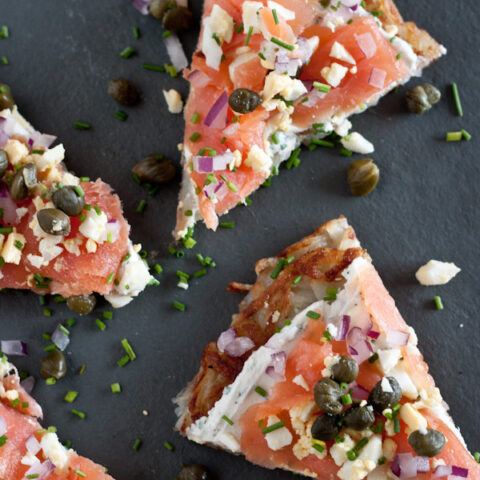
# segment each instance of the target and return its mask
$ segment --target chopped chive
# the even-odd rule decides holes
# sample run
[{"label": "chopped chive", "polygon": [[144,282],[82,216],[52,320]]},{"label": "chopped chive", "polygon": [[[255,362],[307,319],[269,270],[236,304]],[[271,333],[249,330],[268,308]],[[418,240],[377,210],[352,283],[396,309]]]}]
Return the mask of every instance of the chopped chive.
[{"label": "chopped chive", "polygon": [[212,37],[214,39],[218,46],[221,46],[221,41],[217,34],[213,32]]},{"label": "chopped chive", "polygon": [[338,443],[343,443],[345,441],[345,437],[336,437],[335,439],[335,443],[340,444]]},{"label": "chopped chive", "polygon": [[73,403],[77,397],[78,396],[78,392],[76,391],[68,391],[64,398],[64,401],[68,403]]},{"label": "chopped chive", "polygon": [[456,82],[452,82],[452,91],[458,115],[458,116],[462,117],[463,115],[463,110],[458,89]]},{"label": "chopped chive", "polygon": [[136,53],[135,50],[131,47],[126,47],[120,54],[121,57],[127,59],[129,58]]},{"label": "chopped chive", "polygon": [[222,418],[225,421],[230,425],[233,425],[234,423],[230,418],[225,415],[223,415]]},{"label": "chopped chive", "polygon": [[4,445],[5,445],[6,441],[7,443],[8,437],[6,435],[2,435],[1,437],[0,435],[0,447]]},{"label": "chopped chive", "polygon": [[222,228],[231,229],[233,229],[235,224],[233,221],[228,221],[230,222],[220,222],[219,226]]},{"label": "chopped chive", "polygon": [[234,192],[237,192],[238,190],[237,186],[233,183],[231,181],[227,181],[227,186],[229,189],[230,190]]},{"label": "chopped chive", "polygon": [[194,124],[197,124],[200,118],[200,115],[196,112],[194,112],[191,118],[191,122]]},{"label": "chopped chive", "polygon": [[376,362],[377,361],[379,357],[378,353],[374,353],[368,360],[368,362],[372,364]]},{"label": "chopped chive", "polygon": [[473,456],[474,458],[477,463],[480,463],[480,452],[476,451],[478,452],[474,452]]},{"label": "chopped chive", "polygon": [[165,72],[166,71],[164,66],[151,64],[144,63],[143,65],[142,63],[142,68],[148,70],[154,71]]},{"label": "chopped chive", "polygon": [[344,148],[341,149],[341,154],[342,156],[346,156],[348,157],[352,156],[353,152],[351,150]]},{"label": "chopped chive", "polygon": [[195,132],[190,136],[189,140],[195,143],[201,138],[201,134],[199,132]]},{"label": "chopped chive", "polygon": [[25,478],[30,479],[36,479],[41,475],[39,474],[30,474],[25,476],[27,477]]},{"label": "chopped chive", "polygon": [[46,384],[50,386],[50,385],[54,385],[56,383],[56,379],[54,377],[50,377],[46,379]]},{"label": "chopped chive", "polygon": [[111,283],[114,278],[115,274],[113,272],[107,277],[106,282],[107,283]]},{"label": "chopped chive", "polygon": [[253,26],[250,26],[247,34],[245,40],[244,45],[247,46],[250,40],[250,38],[253,32]]},{"label": "chopped chive", "polygon": [[81,186],[77,185],[76,184],[73,188],[78,197],[84,197],[85,194]]},{"label": "chopped chive", "polygon": [[343,405],[351,405],[352,403],[352,398],[350,394],[346,394],[341,396],[341,400]]},{"label": "chopped chive", "polygon": [[456,131],[454,132],[447,132],[446,136],[446,140],[447,142],[454,141],[458,141],[462,140],[462,135],[463,137],[462,131]]},{"label": "chopped chive", "polygon": [[325,449],[322,445],[315,443],[313,443],[312,445],[312,449],[313,448],[319,452],[322,453],[326,450]]},{"label": "chopped chive", "polygon": [[382,465],[385,464],[386,460],[386,458],[387,457],[383,456],[381,457],[380,457],[378,461],[378,465]]},{"label": "chopped chive", "polygon": [[266,58],[264,54],[260,52],[259,54],[258,52],[258,55],[262,60],[266,60]]},{"label": "chopped chive", "polygon": [[0,30],[0,38],[1,38],[5,39],[9,37],[9,33],[8,26],[4,25],[3,25]]},{"label": "chopped chive", "polygon": [[[43,150],[42,150],[33,149],[32,152],[32,154],[42,155],[46,152]],[[60,186],[59,188],[61,188]]]},{"label": "chopped chive", "polygon": [[444,308],[442,300],[440,296],[436,296],[435,295],[434,300],[437,310],[443,310]]},{"label": "chopped chive", "polygon": [[17,249],[21,251],[22,250],[24,245],[23,244],[23,243],[18,240],[15,240],[14,245]]},{"label": "chopped chive", "polygon": [[87,130],[91,129],[91,124],[87,123],[88,122],[77,121],[75,122],[74,123],[74,128],[78,130]]},{"label": "chopped chive", "polygon": [[270,276],[272,279],[276,279],[283,269],[285,265],[285,259],[281,258],[283,259],[280,259],[272,272]]},{"label": "chopped chive", "polygon": [[329,148],[334,148],[335,146],[336,145],[332,142],[320,139],[315,139],[315,138],[311,140],[311,143],[317,146],[321,146]]},{"label": "chopped chive", "polygon": [[292,280],[293,285],[297,285],[301,282],[302,278],[302,275],[299,275],[293,279],[293,282]]},{"label": "chopped chive", "polygon": [[1,227],[0,230],[0,234],[8,234],[13,232],[13,228],[9,227]]},{"label": "chopped chive", "polygon": [[96,319],[95,322],[97,327],[102,331],[104,331],[106,328],[106,324],[102,321],[100,319]]},{"label": "chopped chive", "polygon": [[138,27],[133,27],[133,34],[135,39],[139,39],[140,37],[140,31]]},{"label": "chopped chive", "polygon": [[313,87],[317,88],[318,91],[325,93],[329,93],[331,89],[331,86],[317,81],[313,82]]},{"label": "chopped chive", "polygon": [[271,37],[270,41],[275,44],[290,51],[293,51],[295,47],[294,46],[284,42],[274,37]]},{"label": "chopped chive", "polygon": [[168,30],[165,30],[162,34],[162,38],[167,38],[171,36],[172,34],[172,32]]},{"label": "chopped chive", "polygon": [[139,203],[136,209],[136,212],[140,214],[144,211],[147,204],[146,200],[142,199]]},{"label": "chopped chive", "polygon": [[464,129],[461,130],[463,138],[468,141],[472,138],[471,134],[470,134]]},{"label": "chopped chive", "polygon": [[279,24],[279,21],[278,16],[276,10],[277,9],[272,9],[272,13],[274,20],[275,24]]},{"label": "chopped chive", "polygon": [[378,17],[382,15],[383,13],[382,11],[378,11],[372,10],[371,12],[370,10],[370,14],[376,17]]},{"label": "chopped chive", "polygon": [[196,278],[199,278],[207,274],[207,270],[205,269],[201,269],[197,271],[192,275]]},{"label": "chopped chive", "polygon": [[77,469],[74,469],[74,473],[79,476],[83,478],[87,477],[85,476],[87,475],[83,472]]},{"label": "chopped chive", "polygon": [[9,65],[9,62],[6,56],[2,56],[1,58],[0,56],[0,59],[3,65]]},{"label": "chopped chive", "polygon": [[128,114],[125,112],[121,110],[118,110],[114,115],[118,120],[123,122],[124,121],[128,118]]},{"label": "chopped chive", "polygon": [[174,451],[174,447],[170,442],[166,441],[163,444],[165,448],[172,452]]},{"label": "chopped chive", "polygon": [[155,270],[157,274],[161,274],[163,272],[163,268],[158,264],[155,264],[154,269]]},{"label": "chopped chive", "polygon": [[222,137],[221,142],[221,144],[224,144],[226,142],[227,138],[226,137]]},{"label": "chopped chive", "polygon": [[325,341],[332,341],[332,337],[331,333],[327,330],[326,329],[323,333],[323,337],[327,340]]},{"label": "chopped chive", "polygon": [[198,242],[191,237],[187,238],[183,238],[183,243],[185,247],[185,248],[189,249],[193,248],[196,244]]},{"label": "chopped chive", "polygon": [[399,433],[400,431],[400,420],[397,416],[394,420],[394,431],[395,433]]},{"label": "chopped chive", "polygon": [[12,402],[12,406],[13,408],[17,407],[20,403],[20,399],[18,398],[14,399]]},{"label": "chopped chive", "polygon": [[318,313],[310,310],[310,311],[307,312],[306,316],[315,320],[319,319],[321,315]]},{"label": "chopped chive", "polygon": [[173,303],[174,308],[182,312],[184,312],[186,308],[185,304],[182,303],[176,300]]},{"label": "chopped chive", "polygon": [[261,386],[257,386],[255,389],[255,392],[263,397],[267,397],[267,393]]},{"label": "chopped chive", "polygon": [[43,311],[43,315],[48,317],[52,316],[52,310],[47,308],[44,308]]},{"label": "chopped chive", "polygon": [[22,401],[21,407],[24,408],[28,408],[29,406],[29,402],[25,402],[27,401],[23,402]]},{"label": "chopped chive", "polygon": [[71,412],[72,413],[77,416],[81,419],[85,419],[86,418],[86,414],[84,412],[74,409],[72,409]]},{"label": "chopped chive", "polygon": [[267,434],[274,431],[279,429],[285,426],[284,422],[283,421],[279,421],[279,422],[273,424],[262,429],[262,434],[266,435]]},{"label": "chopped chive", "polygon": [[80,375],[83,375],[85,371],[86,367],[86,365],[81,365],[81,366],[78,371],[79,376]]},{"label": "chopped chive", "polygon": [[121,367],[125,366],[128,362],[129,364],[130,359],[128,355],[126,355],[121,358],[121,359],[117,361],[117,365]]},{"label": "chopped chive", "polygon": [[111,385],[111,389],[112,393],[121,393],[121,385],[118,383],[114,383],[112,384]]},{"label": "chopped chive", "polygon": [[396,55],[396,59],[398,60],[402,57],[402,53],[400,52]]},{"label": "chopped chive", "polygon": [[136,355],[133,349],[130,344],[126,338],[125,338],[121,340],[121,343],[129,358],[132,361],[136,359]]}]

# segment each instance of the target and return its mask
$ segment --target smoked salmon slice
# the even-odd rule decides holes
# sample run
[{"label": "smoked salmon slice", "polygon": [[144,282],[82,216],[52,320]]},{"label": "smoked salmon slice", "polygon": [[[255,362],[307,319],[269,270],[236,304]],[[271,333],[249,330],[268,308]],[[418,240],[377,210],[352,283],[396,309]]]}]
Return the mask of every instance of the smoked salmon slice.
[{"label": "smoked salmon slice", "polygon": [[251,462],[270,469],[280,468],[318,479],[361,480],[459,478],[480,479],[480,466],[469,452],[460,432],[454,423],[418,347],[415,331],[405,322],[353,230],[344,217],[325,223],[315,232],[287,249],[276,257],[260,260],[256,265],[257,280],[242,303],[229,328],[205,348],[200,369],[195,378],[176,399],[179,431],[191,440],[243,455]]},{"label": "smoked salmon slice", "polygon": [[420,74],[425,67],[445,53],[445,49],[412,23],[404,22],[392,0],[342,0],[338,2],[310,0],[205,0],[200,37],[190,67],[182,72],[190,84],[190,94],[184,111],[186,126],[182,152],[183,176],[174,235],[178,240],[188,234],[197,221],[203,220],[208,228],[215,230],[218,225],[218,217],[243,202],[272,175],[277,174],[280,164],[298,153],[299,146],[335,133],[343,139],[351,150],[361,153],[370,153],[374,146],[358,134],[349,138],[349,116],[363,111],[395,87]]},{"label": "smoked salmon slice", "polygon": [[0,361],[0,480],[24,480],[28,479],[47,480],[76,480],[83,478],[90,480],[114,480],[106,472],[105,468],[67,448],[61,444],[55,432],[42,428],[39,422],[42,416],[42,409],[33,398],[28,395],[20,385],[18,373],[16,369],[4,356]]},{"label": "smoked salmon slice", "polygon": [[146,265],[139,255],[140,245],[133,245],[129,238],[130,227],[123,215],[120,199],[103,180],[90,181],[88,177],[78,177],[67,171],[63,163],[65,152],[62,144],[51,147],[56,137],[40,134],[19,114],[16,105],[12,110],[6,109],[0,112],[0,228],[0,288],[27,289],[40,294],[57,294],[65,297],[89,295],[95,293],[102,295],[115,307],[126,305],[145,288],[152,278]]}]

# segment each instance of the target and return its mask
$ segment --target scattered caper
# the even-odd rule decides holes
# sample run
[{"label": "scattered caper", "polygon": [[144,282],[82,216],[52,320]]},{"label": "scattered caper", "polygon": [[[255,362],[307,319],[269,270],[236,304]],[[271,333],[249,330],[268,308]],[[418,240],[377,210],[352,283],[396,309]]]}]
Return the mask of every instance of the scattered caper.
[{"label": "scattered caper", "polygon": [[422,456],[433,457],[439,454],[445,446],[446,440],[443,434],[437,430],[427,429],[425,433],[419,430],[415,431],[409,435],[408,440],[413,449],[417,455]]},{"label": "scattered caper", "polygon": [[93,295],[76,295],[68,298],[66,303],[70,310],[77,314],[84,315],[91,313],[95,307],[96,303],[96,297]]},{"label": "scattered caper", "polygon": [[37,212],[37,219],[39,224],[43,231],[50,235],[65,236],[70,234],[71,227],[70,220],[69,216],[62,211],[58,209],[54,208],[45,208]]},{"label": "scattered caper", "polygon": [[11,110],[15,106],[15,102],[14,100],[9,86],[5,84],[0,84],[0,110],[6,109],[10,109]]},{"label": "scattered caper", "polygon": [[341,383],[343,382],[348,384],[354,381],[357,377],[359,372],[359,368],[358,364],[352,357],[346,356],[341,356],[338,362],[332,366],[331,370],[332,374],[332,377],[336,382]]},{"label": "scattered caper", "polygon": [[359,406],[354,406],[344,412],[343,418],[345,425],[349,428],[359,431],[366,429],[373,425],[375,421],[375,416],[372,409],[367,406],[362,407],[358,405]]},{"label": "scattered caper", "polygon": [[318,440],[327,441],[332,440],[339,434],[340,430],[339,421],[339,417],[335,415],[323,414],[316,419],[311,428],[312,437]]},{"label": "scattered caper", "polygon": [[9,162],[8,161],[8,157],[5,151],[1,150],[0,151],[0,178],[3,177],[3,176],[6,172],[7,171]]},{"label": "scattered caper", "polygon": [[[385,377],[376,384],[369,394],[368,403],[372,405],[375,411],[382,413],[386,409],[392,407],[399,402],[402,396],[402,390],[397,380],[393,377]],[[390,388],[384,390],[382,384],[383,381],[388,381]]]},{"label": "scattered caper", "polygon": [[165,13],[169,8],[171,3],[172,3],[171,0],[152,0],[149,7],[149,13],[153,16],[158,19],[162,19]]},{"label": "scattered caper", "polygon": [[339,414],[343,410],[343,406],[340,400],[342,393],[339,384],[329,378],[321,378],[316,384],[314,388],[314,396],[317,406],[326,413],[331,414]]},{"label": "scattered caper", "polygon": [[127,80],[123,78],[116,78],[118,79],[111,80],[108,87],[108,94],[111,95],[114,100],[123,105],[129,106],[133,106],[139,103],[140,99],[140,95],[136,87],[132,83]]},{"label": "scattered caper", "polygon": [[441,93],[435,86],[427,83],[417,86],[406,92],[406,101],[409,111],[416,114],[421,114],[428,110],[441,99]]},{"label": "scattered caper", "polygon": [[211,480],[212,478],[207,469],[203,465],[195,464],[190,465],[182,465],[182,469],[180,473],[175,477],[179,480]]},{"label": "scattered caper", "polygon": [[42,359],[41,366],[41,374],[43,378],[52,378],[59,379],[65,376],[67,369],[66,360],[62,352],[56,349],[50,352]]},{"label": "scattered caper", "polygon": [[81,214],[83,209],[85,205],[85,201],[83,196],[79,196],[76,192],[73,186],[64,186],[54,192],[52,196],[52,200],[56,208],[62,211],[70,216],[76,216]]},{"label": "scattered caper", "polygon": [[352,193],[355,196],[363,196],[367,195],[373,191],[378,183],[380,175],[379,169],[372,159],[368,158],[364,158],[355,161],[350,164],[348,168],[347,175],[348,182]]},{"label": "scattered caper", "polygon": [[238,88],[232,92],[229,98],[229,104],[232,110],[236,112],[241,114],[245,114],[253,112],[257,107],[261,105],[263,100],[259,94],[254,91],[244,88]]},{"label": "scattered caper", "polygon": [[163,25],[165,29],[174,32],[189,30],[192,26],[193,18],[193,14],[187,7],[179,6],[166,10],[163,16]]},{"label": "scattered caper", "polygon": [[23,199],[27,197],[29,193],[29,189],[34,187],[37,183],[37,175],[36,166],[33,164],[24,164],[16,173],[13,178],[10,189],[10,193],[11,197],[15,200]]},{"label": "scattered caper", "polygon": [[168,159],[160,155],[149,155],[136,164],[132,170],[142,181],[159,184],[168,182],[174,178],[176,174],[176,168]]}]

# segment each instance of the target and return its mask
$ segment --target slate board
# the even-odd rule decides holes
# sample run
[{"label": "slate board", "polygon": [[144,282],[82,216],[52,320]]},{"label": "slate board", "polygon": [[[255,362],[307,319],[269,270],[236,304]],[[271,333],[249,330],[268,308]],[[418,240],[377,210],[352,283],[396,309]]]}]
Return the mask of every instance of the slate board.
[{"label": "slate board", "polygon": [[[472,451],[480,450],[478,313],[480,309],[478,285],[479,181],[478,141],[480,105],[478,55],[479,10],[475,0],[464,0],[455,7],[449,0],[426,1],[398,0],[402,13],[430,31],[451,53],[425,72],[425,79],[440,87],[445,99],[424,117],[408,115],[403,102],[405,87],[383,99],[378,106],[353,119],[354,127],[376,144],[375,159],[381,170],[381,182],[373,194],[361,200],[350,196],[346,182],[347,159],[328,149],[302,153],[300,168],[282,171],[269,188],[255,194],[250,208],[237,208],[227,216],[236,225],[234,230],[206,231],[202,225],[196,229],[197,248],[178,261],[167,254],[174,222],[178,183],[172,183],[153,198],[132,181],[129,169],[144,155],[159,151],[179,163],[178,143],[182,141],[182,116],[168,115],[161,89],[173,87],[187,94],[187,83],[164,74],[141,70],[142,62],[161,64],[167,60],[158,20],[140,15],[127,0],[82,1],[78,0],[1,0],[0,24],[10,26],[10,39],[0,41],[0,55],[7,55],[11,65],[0,67],[0,81],[11,85],[21,111],[39,130],[57,135],[68,151],[68,166],[78,174],[104,178],[122,196],[126,215],[133,227],[133,239],[159,255],[154,259],[164,267],[160,288],[149,288],[140,298],[115,314],[104,333],[93,322],[106,306],[74,325],[68,350],[69,374],[53,387],[39,381],[34,393],[45,410],[45,425],[57,425],[63,440],[70,439],[77,451],[107,466],[118,480],[175,478],[181,461],[206,463],[219,479],[291,479],[290,473],[264,471],[239,458],[190,443],[171,430],[176,419],[170,399],[195,375],[204,346],[226,328],[241,298],[224,290],[231,280],[253,282],[255,260],[276,253],[327,220],[344,213],[353,225],[406,320],[416,327],[422,351]],[[39,377],[39,365],[45,343],[40,335],[71,316],[65,305],[49,304],[54,313],[50,318],[44,317],[35,295],[1,295],[0,339],[22,338],[28,342],[30,355],[15,362]],[[121,76],[128,78],[141,88],[145,99],[140,107],[127,109],[130,118],[123,124],[113,117],[118,108],[106,92],[109,80]],[[445,287],[420,287],[413,276],[417,268],[431,258],[453,261],[462,268],[461,274]],[[176,269],[193,272],[199,267],[193,255],[197,252],[212,256],[219,265],[204,278],[193,280],[187,293],[176,287]],[[123,369],[115,364],[123,353],[119,341],[127,336],[139,357]],[[87,413],[86,421],[75,418],[62,398],[68,389],[80,392],[74,407]],[[445,131],[464,128],[475,135],[470,142],[446,144]],[[449,86],[454,79],[459,83],[466,115],[457,118]],[[93,123],[93,130],[84,132],[72,129],[76,119]],[[197,31],[181,37],[191,55]],[[118,55],[128,45],[139,53],[126,61]],[[138,215],[134,210],[142,197],[149,201],[144,215]],[[433,295],[441,295],[446,310],[434,310]],[[124,392],[115,396],[109,391],[112,382],[120,382]],[[184,314],[171,307],[175,298],[187,304]],[[136,437],[144,441],[138,453],[131,449]],[[191,0],[197,19],[200,14],[200,0]],[[166,439],[176,447],[172,454],[162,446]],[[134,25],[140,28],[141,38],[135,41],[132,32]],[[81,364],[87,365],[83,377],[74,374]]]}]

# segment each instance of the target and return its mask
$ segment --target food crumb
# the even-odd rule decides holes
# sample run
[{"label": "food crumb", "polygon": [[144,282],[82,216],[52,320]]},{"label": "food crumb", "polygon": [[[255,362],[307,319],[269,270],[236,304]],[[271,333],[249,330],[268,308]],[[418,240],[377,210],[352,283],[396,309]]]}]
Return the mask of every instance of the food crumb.
[{"label": "food crumb", "polygon": [[143,410],[142,413],[144,416],[148,416],[149,414],[150,413],[146,410]]},{"label": "food crumb", "polygon": [[181,97],[179,93],[174,89],[170,89],[169,91],[163,90],[163,92],[168,108],[169,112],[173,114],[178,114],[182,112],[183,108],[183,102]]}]

